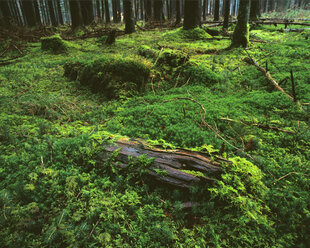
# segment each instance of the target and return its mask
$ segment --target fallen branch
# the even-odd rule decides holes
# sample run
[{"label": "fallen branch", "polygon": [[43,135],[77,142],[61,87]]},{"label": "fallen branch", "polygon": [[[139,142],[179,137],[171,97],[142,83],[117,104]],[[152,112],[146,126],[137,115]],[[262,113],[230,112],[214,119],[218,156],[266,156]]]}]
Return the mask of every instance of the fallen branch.
[{"label": "fallen branch", "polygon": [[236,120],[228,118],[220,118],[220,120],[223,120],[231,122],[240,123],[244,125],[248,125],[257,127],[263,129],[267,129],[275,131],[280,132],[291,134],[296,134],[295,132],[288,130],[283,129],[273,126],[271,126],[267,124],[258,123],[252,122],[247,122],[243,120]]},{"label": "fallen branch", "polygon": [[266,25],[293,25],[306,26],[310,26],[310,23],[293,22],[289,21],[285,22],[286,21],[276,21],[272,22],[254,22],[255,24]]},{"label": "fallen branch", "polygon": [[294,99],[291,95],[284,91],[282,87],[280,87],[278,83],[271,77],[270,73],[266,71],[266,69],[260,66],[250,55],[247,50],[245,50],[252,64],[258,68],[258,70],[260,70],[268,81],[269,82],[272,84],[275,89],[281,92],[287,96],[290,100],[294,101]]},{"label": "fallen branch", "polygon": [[289,176],[290,175],[294,174],[297,175],[302,175],[308,177],[310,176],[310,175],[305,174],[297,172],[289,172],[289,173],[275,180],[274,184],[275,184],[279,181]]}]

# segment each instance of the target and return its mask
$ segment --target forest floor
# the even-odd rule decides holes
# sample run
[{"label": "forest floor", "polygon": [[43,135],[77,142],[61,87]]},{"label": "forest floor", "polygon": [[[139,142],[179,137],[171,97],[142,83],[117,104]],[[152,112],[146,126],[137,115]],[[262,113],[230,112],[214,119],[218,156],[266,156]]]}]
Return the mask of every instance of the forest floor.
[{"label": "forest floor", "polygon": [[[42,50],[40,42],[16,43],[1,56],[0,71],[0,247],[142,247],[310,247],[309,229],[310,223],[310,131],[309,127],[310,97],[310,31],[297,32],[285,32],[278,26],[256,26],[250,33],[251,46],[247,49],[227,49],[231,42],[228,36],[211,36],[201,29],[185,32],[181,28],[172,30],[159,28],[149,31],[137,30],[135,34],[117,36],[115,44],[106,45],[103,38],[80,38],[84,31],[77,32],[74,39],[65,40],[68,49],[65,53],[55,54]],[[167,148],[179,147],[199,150],[231,159],[234,163],[215,184],[195,187],[188,192],[146,183],[141,174],[134,170],[124,172],[113,167],[112,159],[100,164],[98,154],[104,150],[102,145],[113,135],[144,139]],[[128,61],[137,61],[149,68],[150,74],[145,91],[122,90],[112,99],[64,76],[64,64],[82,61],[92,62],[105,57]],[[250,57],[269,72],[286,93],[296,97],[295,102],[274,87],[253,64]],[[199,207],[182,208],[182,202],[199,202]],[[12,40],[1,43],[3,52]],[[140,166],[148,161],[139,161]]]}]

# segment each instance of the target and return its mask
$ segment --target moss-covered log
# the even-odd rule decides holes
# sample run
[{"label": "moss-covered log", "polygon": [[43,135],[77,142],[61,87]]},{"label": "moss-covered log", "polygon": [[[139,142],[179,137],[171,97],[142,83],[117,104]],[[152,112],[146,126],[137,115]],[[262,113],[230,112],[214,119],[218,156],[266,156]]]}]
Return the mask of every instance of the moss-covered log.
[{"label": "moss-covered log", "polygon": [[130,161],[129,156],[134,160],[143,155],[154,159],[149,168],[148,174],[156,180],[178,188],[188,188],[195,184],[205,181],[210,182],[214,181],[221,172],[221,162],[228,162],[228,161],[220,159],[216,161],[212,160],[210,156],[205,153],[182,149],[170,150],[161,149],[150,146],[147,144],[138,140],[130,140],[122,137],[121,139],[117,140],[114,145],[108,146],[106,148],[106,152],[108,156],[113,152],[117,152],[116,161],[115,165],[125,169]]}]

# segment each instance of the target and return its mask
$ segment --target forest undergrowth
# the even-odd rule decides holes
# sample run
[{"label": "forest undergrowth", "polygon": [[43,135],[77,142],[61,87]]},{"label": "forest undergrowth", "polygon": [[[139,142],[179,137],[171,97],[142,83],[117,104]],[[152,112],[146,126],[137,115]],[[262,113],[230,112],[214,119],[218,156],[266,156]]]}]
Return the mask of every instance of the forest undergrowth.
[{"label": "forest undergrowth", "polygon": [[[23,57],[17,49],[8,50],[1,58],[6,64],[0,63],[0,247],[261,247],[310,247],[310,132],[309,128],[310,94],[310,52],[309,31],[296,33],[283,31],[277,26],[256,26],[250,33],[251,46],[247,49],[227,49],[232,41],[227,37],[209,35],[204,26],[191,31],[155,29],[117,37],[115,44],[109,45],[103,44],[106,37],[81,39],[77,38],[64,41],[66,48],[55,54],[49,50],[42,50],[40,42],[23,44]],[[187,191],[174,189],[145,181],[145,174],[150,161],[142,156],[124,171],[113,166],[113,156],[103,162],[101,155],[104,145],[121,136],[143,139],[166,148],[186,148],[199,150],[231,160],[231,164],[223,164],[223,175],[213,184],[198,185]],[[249,55],[265,68],[287,93],[296,96],[296,103],[274,88],[251,62]],[[191,201],[200,204],[189,209],[183,207],[182,203]],[[2,51],[9,45],[9,40],[0,44]],[[20,58],[7,60],[15,56]]]}]

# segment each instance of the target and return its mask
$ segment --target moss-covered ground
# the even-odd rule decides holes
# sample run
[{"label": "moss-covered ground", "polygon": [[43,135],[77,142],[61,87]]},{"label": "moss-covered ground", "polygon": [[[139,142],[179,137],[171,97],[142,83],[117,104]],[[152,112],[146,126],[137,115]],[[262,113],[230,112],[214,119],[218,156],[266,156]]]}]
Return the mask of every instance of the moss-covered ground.
[{"label": "moss-covered ground", "polygon": [[[78,39],[66,41],[67,49],[61,55],[41,50],[41,43],[28,43],[24,51],[25,56],[0,67],[0,247],[266,247],[309,247],[310,205],[310,132],[309,128],[310,76],[310,50],[309,31],[298,33],[282,32],[279,27],[261,26],[250,32],[251,45],[247,51],[261,66],[267,67],[271,75],[287,93],[292,94],[291,71],[293,72],[298,103],[292,101],[282,93],[274,89],[257,68],[248,63],[247,53],[242,49],[227,50],[231,41],[226,37],[216,39],[199,29],[187,33],[181,29],[142,31],[118,37],[114,45],[103,45],[99,38]],[[187,192],[171,189],[161,185],[151,185],[144,181],[143,173],[148,163],[144,158],[132,164],[139,167],[139,172],[129,169],[124,173],[113,166],[113,158],[102,164],[100,155],[105,143],[115,134],[149,140],[167,147],[193,148],[231,159],[233,164],[223,166],[225,173],[212,185],[200,185]],[[104,58],[113,58],[124,66],[131,61],[141,64],[150,71],[144,90],[121,89],[111,98],[79,83],[82,76],[87,81],[85,68],[76,67],[76,80],[72,81],[64,75],[65,64],[84,62],[90,64]],[[124,84],[123,74],[118,77],[116,72],[105,71],[104,80]],[[89,67],[89,76],[95,83],[102,75],[98,66],[93,70]],[[199,207],[183,210],[181,202],[199,202]],[[2,56],[3,60],[14,55],[9,52]]]}]

